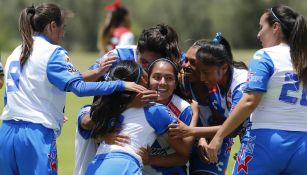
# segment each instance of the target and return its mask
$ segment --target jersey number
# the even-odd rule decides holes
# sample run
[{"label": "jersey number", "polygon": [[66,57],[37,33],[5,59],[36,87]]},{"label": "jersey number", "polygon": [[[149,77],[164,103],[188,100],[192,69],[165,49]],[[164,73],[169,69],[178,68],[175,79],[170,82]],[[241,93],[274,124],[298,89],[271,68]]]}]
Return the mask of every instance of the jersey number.
[{"label": "jersey number", "polygon": [[9,68],[7,78],[7,82],[6,84],[7,88],[7,92],[9,93],[13,93],[18,91],[19,89],[19,80],[21,71],[20,70],[20,62],[18,61],[12,61],[10,65],[9,64]]},{"label": "jersey number", "polygon": [[[299,87],[300,89],[299,82],[297,74],[290,73],[286,73],[285,76],[285,82],[282,87],[281,93],[279,97],[279,100],[284,102],[292,104],[296,104],[299,99],[297,97],[293,97],[288,95],[288,91],[299,92]],[[303,91],[300,102],[300,105],[305,106],[307,106],[307,88],[304,88]]]}]

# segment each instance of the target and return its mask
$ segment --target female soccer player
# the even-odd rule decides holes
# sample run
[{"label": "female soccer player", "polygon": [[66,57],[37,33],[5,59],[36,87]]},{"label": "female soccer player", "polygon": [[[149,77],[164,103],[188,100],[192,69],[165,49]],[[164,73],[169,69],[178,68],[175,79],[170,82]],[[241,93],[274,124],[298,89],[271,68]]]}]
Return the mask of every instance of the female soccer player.
[{"label": "female soccer player", "polygon": [[65,49],[58,45],[64,33],[64,13],[56,4],[43,3],[43,4],[26,8],[21,12],[19,23],[22,40],[22,44],[16,48],[7,60],[5,68],[6,89],[5,92],[5,106],[1,118],[3,122],[0,132],[0,163],[1,173],[9,175],[12,174],[57,174],[57,161],[56,138],[60,134],[63,122],[66,96],[66,92],[71,91],[79,96],[85,96],[109,94],[116,91],[132,90],[138,92],[147,89],[133,82],[126,82],[119,80],[109,82],[89,83],[84,82],[82,74],[70,63]]},{"label": "female soccer player", "polygon": [[[197,65],[196,67],[200,74],[198,81],[202,82],[203,88],[201,92],[199,92],[200,86],[195,86],[195,82],[190,84],[190,88],[194,97],[203,105],[207,98],[213,114],[210,116],[201,115],[200,118],[201,123],[200,127],[179,127],[182,123],[171,125],[169,131],[171,135],[179,137],[194,136],[201,138],[198,144],[199,150],[195,148],[191,156],[190,163],[190,170],[191,174],[224,174],[227,167],[229,157],[232,144],[232,138],[226,138],[223,142],[223,146],[219,154],[219,158],[216,164],[203,163],[200,158],[207,154],[206,153],[207,141],[203,138],[211,139],[217,131],[219,127],[229,115],[229,114],[236,105],[242,94],[242,88],[244,87],[247,76],[247,72],[246,67],[243,63],[234,61],[232,55],[230,46],[227,40],[218,33],[213,41],[203,40],[196,43],[195,46],[201,45],[196,51],[194,46],[188,51],[186,63],[183,67]],[[193,61],[194,57],[195,64],[187,63]],[[190,69],[189,73],[193,72]],[[207,114],[211,114],[208,111]]]},{"label": "female soccer player", "polygon": [[264,48],[255,53],[250,63],[249,74],[248,81],[243,96],[233,111],[212,140],[208,148],[208,155],[211,162],[216,162],[217,158],[217,153],[224,138],[227,135],[251,114],[251,127],[245,135],[242,142],[236,161],[233,174],[247,174],[251,175],[266,174],[306,174],[307,170],[307,151],[306,147],[307,135],[307,120],[306,95],[307,91],[306,87],[307,81],[307,34],[306,21],[304,17],[289,7],[281,5],[265,10],[260,19],[260,30],[257,36],[261,42]]},{"label": "female soccer player", "polygon": [[[138,149],[152,144],[156,138],[156,134],[160,135],[164,134],[165,138],[175,149],[180,154],[188,157],[189,151],[181,147],[184,144],[181,139],[171,139],[166,133],[168,124],[176,122],[176,119],[172,117],[163,105],[159,104],[155,104],[149,107],[134,107],[138,99],[135,98],[136,94],[127,92],[126,93],[116,92],[114,94],[99,97],[93,104],[90,115],[93,123],[92,136],[94,138],[114,131],[120,128],[119,132],[127,134],[130,138],[130,143],[123,145],[113,145],[102,142],[98,148],[96,156],[87,170],[86,174],[141,174],[142,161],[141,157],[136,153]],[[128,81],[133,81],[142,85],[145,83],[145,77],[142,78],[143,70],[138,64],[132,61],[123,61],[110,71],[110,80],[121,79]]]},{"label": "female soccer player", "polygon": [[[195,102],[191,104],[183,99],[184,97],[180,91],[177,76],[178,78],[178,68],[173,62],[168,59],[161,58],[156,60],[148,67],[149,85],[149,89],[152,90],[157,91],[159,96],[158,97],[157,102],[165,105],[170,112],[173,117],[176,118],[187,125],[196,126],[198,116],[198,112],[194,112],[192,118],[192,108],[194,108],[194,111],[198,111],[198,106]],[[175,152],[165,140],[165,139],[159,136],[151,147],[150,155],[147,158],[145,153],[146,164],[150,165],[152,166],[145,166],[143,172],[144,175],[148,174],[152,175],[156,175],[160,174],[167,175],[177,174],[184,175],[187,173],[186,164],[188,160],[189,156],[183,156]],[[193,140],[193,136],[185,139],[187,147],[183,148],[187,150],[190,150]],[[191,100],[188,101],[192,102]]]}]

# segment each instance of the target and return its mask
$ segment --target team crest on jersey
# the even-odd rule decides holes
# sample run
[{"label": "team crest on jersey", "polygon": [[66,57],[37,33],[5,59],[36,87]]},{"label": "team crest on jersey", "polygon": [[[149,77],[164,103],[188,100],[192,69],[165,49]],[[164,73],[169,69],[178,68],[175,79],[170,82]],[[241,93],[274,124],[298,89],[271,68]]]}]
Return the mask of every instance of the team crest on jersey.
[{"label": "team crest on jersey", "polygon": [[55,175],[57,175],[57,153],[56,144],[56,140],[54,139],[51,144],[50,151],[48,155],[49,167],[50,174]]}]

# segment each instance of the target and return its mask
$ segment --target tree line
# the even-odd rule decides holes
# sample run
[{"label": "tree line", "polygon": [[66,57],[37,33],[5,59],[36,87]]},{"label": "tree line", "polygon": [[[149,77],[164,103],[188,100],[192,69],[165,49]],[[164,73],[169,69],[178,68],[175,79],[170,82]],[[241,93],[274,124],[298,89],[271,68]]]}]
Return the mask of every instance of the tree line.
[{"label": "tree line", "polygon": [[[229,40],[233,47],[242,49],[249,48],[259,48],[260,45],[256,37],[258,30],[259,17],[265,9],[278,4],[285,4],[292,7],[306,17],[307,7],[307,2],[298,0],[284,0],[280,1],[274,0],[148,0],[144,1],[136,0],[122,0],[122,4],[129,9],[132,19],[132,28],[137,40],[139,35],[144,28],[161,23],[165,23],[173,26],[178,33],[180,39],[180,43],[183,49],[187,48],[195,41],[202,38],[210,38],[214,37],[215,32],[221,32]],[[18,19],[21,10],[25,7],[42,2],[52,2],[56,3],[69,12],[69,17],[66,23],[67,27],[63,44],[68,50],[97,51],[97,37],[99,26],[103,24],[106,14],[103,8],[104,6],[113,2],[113,0],[85,0],[81,1],[69,0],[6,0],[1,0],[0,5],[0,49],[4,51],[10,51],[20,43],[20,36],[18,30]]]}]

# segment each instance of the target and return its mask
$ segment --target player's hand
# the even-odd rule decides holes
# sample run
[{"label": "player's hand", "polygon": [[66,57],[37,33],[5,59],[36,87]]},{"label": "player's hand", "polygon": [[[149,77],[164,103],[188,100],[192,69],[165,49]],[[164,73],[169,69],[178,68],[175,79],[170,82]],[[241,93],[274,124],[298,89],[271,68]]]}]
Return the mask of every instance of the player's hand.
[{"label": "player's hand", "polygon": [[205,138],[200,138],[198,142],[197,149],[198,147],[199,156],[202,162],[206,164],[209,164],[210,162],[208,157],[207,154],[206,149],[207,151],[208,144]]},{"label": "player's hand", "polygon": [[213,139],[212,139],[210,143],[206,148],[207,155],[209,159],[210,162],[212,163],[216,163],[218,160],[218,152],[221,147],[221,146],[223,142],[223,138],[222,138],[217,135],[215,135]]},{"label": "player's hand", "polygon": [[146,106],[148,106],[149,105],[150,107],[149,101],[150,102],[154,102],[158,100],[159,94],[158,95],[157,91],[151,90],[145,90],[147,91],[142,91],[144,92],[140,93],[141,97],[140,99],[142,103]]},{"label": "player's hand", "polygon": [[139,148],[136,152],[142,159],[142,163],[145,165],[149,165],[150,163],[150,158],[151,150],[150,146],[147,145],[147,148],[143,147]]},{"label": "player's hand", "polygon": [[68,118],[65,114],[64,117],[63,123],[64,121],[64,123],[68,122]]},{"label": "player's hand", "polygon": [[177,118],[176,117],[177,123],[172,124],[168,125],[168,135],[173,138],[177,139],[178,138],[183,138],[187,137],[192,136],[192,132],[190,127],[185,124],[185,123],[181,121]]},{"label": "player's hand", "polygon": [[101,75],[106,73],[113,64],[113,63],[117,61],[118,57],[119,56],[114,56],[113,54],[111,55],[102,61],[100,62],[100,66],[99,71]]},{"label": "player's hand", "polygon": [[134,82],[125,82],[124,84],[126,92],[127,91],[131,91],[139,93],[141,93],[146,90],[147,90],[146,88],[142,86],[137,84]]},{"label": "player's hand", "polygon": [[107,144],[114,145],[124,146],[129,143],[130,143],[130,138],[129,136],[125,134],[117,133],[113,132],[115,133],[111,133],[105,134],[105,135],[95,139],[96,142],[99,143],[103,141],[107,143]]}]

